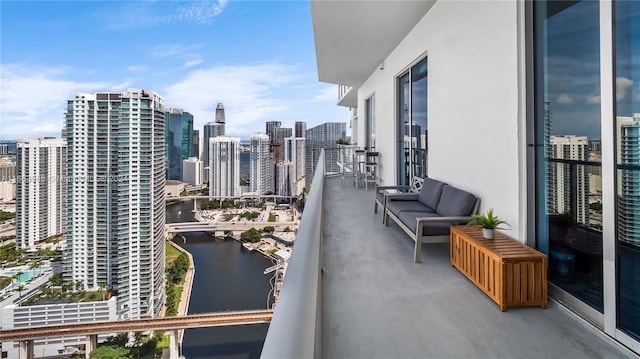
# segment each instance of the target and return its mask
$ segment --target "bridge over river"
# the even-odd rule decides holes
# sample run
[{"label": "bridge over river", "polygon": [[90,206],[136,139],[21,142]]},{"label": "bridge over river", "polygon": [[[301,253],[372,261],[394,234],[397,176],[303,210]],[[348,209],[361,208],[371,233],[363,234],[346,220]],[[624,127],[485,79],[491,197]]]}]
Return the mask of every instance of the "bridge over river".
[{"label": "bridge over river", "polygon": [[273,226],[276,231],[284,231],[288,226],[292,231],[296,223],[294,222],[258,222],[249,221],[245,222],[192,222],[170,223],[165,225],[166,238],[171,239],[176,233],[192,232],[196,232],[200,231],[205,232],[211,232],[215,234],[217,232],[223,234],[229,231],[246,231],[252,228],[261,229],[267,226]]},{"label": "bridge over river", "polygon": [[[254,310],[250,311],[234,311],[174,317],[152,318],[145,319],[99,322],[32,327],[0,330],[0,342],[18,341],[20,344],[19,359],[34,359],[33,340],[36,339],[54,337],[86,335],[86,357],[88,358],[91,351],[97,347],[97,334],[104,334],[158,330],[175,331],[182,329],[221,326],[257,324],[270,322],[273,314],[273,310]],[[177,358],[179,350],[173,339],[171,358]]]}]

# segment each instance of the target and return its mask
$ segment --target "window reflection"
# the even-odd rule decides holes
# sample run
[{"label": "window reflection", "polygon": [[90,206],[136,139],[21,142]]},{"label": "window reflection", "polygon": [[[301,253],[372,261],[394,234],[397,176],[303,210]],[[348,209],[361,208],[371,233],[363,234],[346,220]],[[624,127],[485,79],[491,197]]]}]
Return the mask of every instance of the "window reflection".
[{"label": "window reflection", "polygon": [[549,255],[550,281],[599,311],[603,312],[602,261],[602,200],[600,135],[599,30],[599,10],[597,2],[590,1],[535,2],[536,26],[536,87],[537,113],[536,124],[538,197],[537,201],[538,243],[539,249]]},{"label": "window reflection", "polygon": [[617,1],[615,5],[615,39],[616,59],[615,68],[616,90],[615,94],[616,102],[616,170],[617,236],[618,274],[617,315],[619,328],[630,336],[640,339],[640,267],[640,85],[640,3],[633,1]]},{"label": "window reflection", "polygon": [[398,136],[397,141],[399,157],[398,183],[408,185],[412,176],[427,176],[427,150],[428,146],[427,139],[427,59],[425,58],[410,68],[409,72],[397,79],[399,92],[398,101]]}]

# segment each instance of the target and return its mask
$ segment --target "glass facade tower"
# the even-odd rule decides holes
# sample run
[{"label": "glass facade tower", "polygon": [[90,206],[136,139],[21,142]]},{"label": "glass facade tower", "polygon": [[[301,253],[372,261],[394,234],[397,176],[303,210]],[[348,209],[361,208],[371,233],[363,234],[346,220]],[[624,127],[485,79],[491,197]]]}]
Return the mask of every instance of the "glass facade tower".
[{"label": "glass facade tower", "polygon": [[167,179],[172,180],[183,180],[182,167],[182,161],[192,157],[193,151],[193,142],[194,138],[193,131],[193,115],[180,109],[172,108],[166,112],[166,140],[167,162]]}]

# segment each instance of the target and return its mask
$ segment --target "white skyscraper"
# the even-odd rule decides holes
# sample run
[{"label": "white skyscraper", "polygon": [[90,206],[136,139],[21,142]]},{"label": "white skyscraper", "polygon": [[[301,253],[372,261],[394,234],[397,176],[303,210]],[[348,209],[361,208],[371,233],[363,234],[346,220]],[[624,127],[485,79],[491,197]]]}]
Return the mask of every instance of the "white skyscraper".
[{"label": "white skyscraper", "polygon": [[219,136],[209,139],[209,192],[210,196],[219,197],[233,197],[240,196],[240,175],[239,171],[240,163],[240,139],[235,137]]},{"label": "white skyscraper", "polygon": [[191,157],[182,161],[183,168],[182,172],[183,176],[183,181],[192,185],[202,185],[203,181],[202,177],[203,169],[203,162],[196,157]]},{"label": "white skyscraper", "polygon": [[292,189],[295,184],[293,177],[293,163],[288,161],[281,161],[276,164],[276,181],[277,185],[276,189],[275,194],[282,196],[288,196],[292,195]]},{"label": "white skyscraper", "polygon": [[164,100],[155,93],[133,88],[127,92],[79,94],[68,101],[66,115],[66,133],[68,154],[67,175],[67,257],[65,265],[65,278],[68,282],[81,283],[85,289],[96,290],[104,284],[117,291],[119,316],[124,319],[159,316],[165,301],[164,275],[165,271],[165,238],[164,234],[165,216],[165,117]]},{"label": "white skyscraper", "polygon": [[16,184],[16,243],[18,248],[35,251],[37,243],[45,240],[49,237],[62,234],[65,230],[66,185],[64,181],[64,171],[66,171],[66,144],[62,138],[39,138],[37,139],[21,139],[17,141],[16,152],[16,173],[19,180]]},{"label": "white skyscraper", "polygon": [[292,162],[293,168],[292,166],[291,183],[292,183],[291,190],[291,195],[297,196],[305,189],[305,146],[306,140],[303,138],[290,137],[285,139],[284,154],[284,161]]},{"label": "white skyscraper", "polygon": [[250,150],[250,191],[260,194],[274,193],[272,162],[270,156],[270,139],[268,135],[261,133],[251,135]]}]

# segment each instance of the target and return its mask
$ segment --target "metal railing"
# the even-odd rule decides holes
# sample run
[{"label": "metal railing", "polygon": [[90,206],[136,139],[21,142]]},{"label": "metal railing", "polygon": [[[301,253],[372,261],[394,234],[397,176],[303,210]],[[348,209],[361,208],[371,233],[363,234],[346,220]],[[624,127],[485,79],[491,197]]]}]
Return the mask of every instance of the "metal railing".
[{"label": "metal railing", "polygon": [[320,358],[321,344],[321,278],[323,229],[322,225],[323,217],[323,198],[325,171],[325,151],[321,150],[312,184],[298,230],[295,243],[274,314],[268,331],[260,358]]}]

